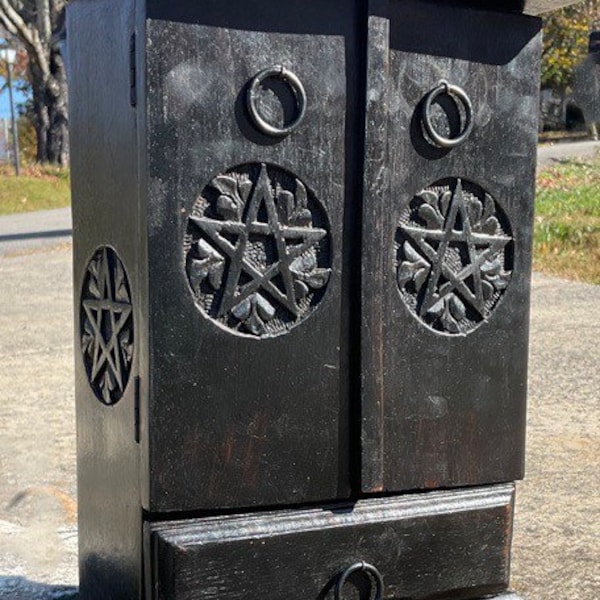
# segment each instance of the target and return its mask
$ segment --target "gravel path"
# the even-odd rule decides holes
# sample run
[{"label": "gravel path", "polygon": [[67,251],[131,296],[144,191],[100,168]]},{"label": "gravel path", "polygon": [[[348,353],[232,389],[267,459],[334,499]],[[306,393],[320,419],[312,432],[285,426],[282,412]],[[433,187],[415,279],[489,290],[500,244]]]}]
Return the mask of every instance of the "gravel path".
[{"label": "gravel path", "polygon": [[[0,256],[0,489],[0,600],[56,600],[76,597],[73,586],[77,584],[76,563],[75,444],[70,247],[66,246],[55,250]],[[513,557],[512,585],[528,600],[598,600],[600,596],[599,556],[600,540],[600,421],[599,417],[600,373],[598,365],[600,334],[600,287],[562,281],[535,275],[533,298],[527,480],[519,485]]]}]

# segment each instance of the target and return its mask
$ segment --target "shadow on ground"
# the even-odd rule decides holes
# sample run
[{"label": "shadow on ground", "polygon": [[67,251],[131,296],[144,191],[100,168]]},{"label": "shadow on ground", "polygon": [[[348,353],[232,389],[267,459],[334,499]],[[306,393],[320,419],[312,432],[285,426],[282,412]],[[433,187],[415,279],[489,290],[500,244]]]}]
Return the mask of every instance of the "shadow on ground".
[{"label": "shadow on ground", "polygon": [[78,588],[70,586],[61,586],[44,584],[31,581],[23,577],[12,577],[0,576],[0,600],[76,600],[78,597]]},{"label": "shadow on ground", "polygon": [[0,242],[5,242],[21,240],[27,240],[49,238],[72,236],[72,229],[59,229],[59,230],[31,232],[0,235]]}]

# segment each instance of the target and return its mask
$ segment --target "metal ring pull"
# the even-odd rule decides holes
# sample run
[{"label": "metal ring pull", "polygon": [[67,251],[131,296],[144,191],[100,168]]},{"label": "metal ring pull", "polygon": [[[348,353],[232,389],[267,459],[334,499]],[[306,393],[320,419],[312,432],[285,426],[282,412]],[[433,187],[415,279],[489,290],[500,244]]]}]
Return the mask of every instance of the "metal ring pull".
[{"label": "metal ring pull", "polygon": [[335,591],[335,600],[341,600],[342,596],[342,589],[346,582],[349,576],[358,571],[367,573],[374,578],[376,585],[376,592],[374,600],[383,600],[383,591],[384,587],[382,575],[376,567],[368,563],[361,561],[350,566],[341,574],[336,584]]},{"label": "metal ring pull", "polygon": [[[277,65],[266,69],[262,71],[253,78],[247,94],[247,104],[250,115],[254,124],[258,130],[267,135],[278,137],[283,137],[289,134],[297,128],[303,120],[305,115],[307,99],[305,89],[299,78],[291,71],[281,65]],[[272,77],[280,79],[288,83],[292,89],[297,102],[297,115],[294,121],[287,126],[283,127],[276,127],[267,122],[259,113],[256,102],[260,85],[267,79]]]},{"label": "metal ring pull", "polygon": [[[437,86],[427,94],[425,99],[423,119],[426,130],[432,141],[441,148],[452,148],[462,143],[470,134],[473,128],[473,107],[470,99],[464,90],[458,86],[450,84],[446,80],[441,80]],[[443,93],[448,94],[456,101],[460,101],[464,107],[465,113],[465,123],[464,130],[456,137],[452,138],[448,138],[441,135],[436,131],[431,120],[431,106],[434,100]]]}]

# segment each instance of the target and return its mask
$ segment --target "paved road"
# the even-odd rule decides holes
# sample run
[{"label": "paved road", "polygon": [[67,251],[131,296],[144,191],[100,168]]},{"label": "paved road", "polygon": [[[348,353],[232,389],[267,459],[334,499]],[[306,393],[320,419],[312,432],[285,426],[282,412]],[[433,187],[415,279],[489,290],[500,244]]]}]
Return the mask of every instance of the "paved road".
[{"label": "paved road", "polygon": [[591,141],[564,142],[544,145],[538,147],[538,168],[551,165],[551,164],[572,158],[590,158],[600,151],[600,141]]},{"label": "paved road", "polygon": [[[75,427],[74,422],[71,255],[69,248],[0,257],[0,499],[0,600],[63,600],[76,597],[73,587],[77,582],[76,553]],[[598,344],[600,337],[600,287],[535,276],[533,282],[527,465],[527,479],[519,485],[513,557],[512,584],[528,600],[598,600],[600,596],[600,571],[598,567],[598,542],[600,535],[600,444]]]},{"label": "paved road", "polygon": [[70,241],[72,232],[71,215],[70,208],[59,209],[9,215],[0,217],[0,255],[18,252],[46,246],[53,246]]}]

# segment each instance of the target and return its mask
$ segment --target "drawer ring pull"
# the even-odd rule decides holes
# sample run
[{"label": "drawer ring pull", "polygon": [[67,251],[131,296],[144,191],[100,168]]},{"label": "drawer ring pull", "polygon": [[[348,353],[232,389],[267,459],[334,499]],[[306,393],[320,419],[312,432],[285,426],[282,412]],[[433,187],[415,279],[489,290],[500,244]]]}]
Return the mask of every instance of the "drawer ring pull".
[{"label": "drawer ring pull", "polygon": [[364,572],[370,575],[375,580],[376,588],[376,592],[374,600],[383,600],[383,591],[384,587],[382,575],[376,567],[368,563],[362,561],[354,564],[347,568],[339,577],[335,589],[335,600],[341,600],[342,596],[342,589],[350,575],[356,572]]},{"label": "drawer ring pull", "polygon": [[[299,78],[291,71],[281,65],[277,65],[272,67],[265,69],[259,73],[252,79],[247,96],[247,107],[254,125],[262,133],[274,137],[283,137],[289,134],[299,126],[305,117],[307,100],[306,93],[303,85]],[[275,78],[283,80],[289,84],[295,96],[297,105],[297,115],[293,122],[284,127],[276,127],[267,122],[260,114],[256,102],[260,85],[268,78]]]},{"label": "drawer ring pull", "polygon": [[[462,143],[470,134],[473,128],[473,109],[471,101],[469,97],[461,87],[450,84],[445,80],[440,80],[439,84],[427,94],[424,105],[423,116],[424,125],[427,132],[433,142],[440,147],[445,148],[452,148]],[[465,121],[464,130],[457,137],[449,138],[443,136],[436,131],[431,120],[431,106],[434,100],[443,93],[447,94],[453,98],[455,102],[459,101],[463,105],[465,113]]]}]

